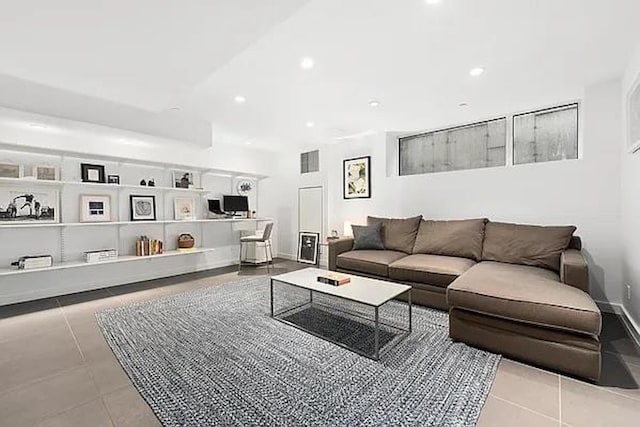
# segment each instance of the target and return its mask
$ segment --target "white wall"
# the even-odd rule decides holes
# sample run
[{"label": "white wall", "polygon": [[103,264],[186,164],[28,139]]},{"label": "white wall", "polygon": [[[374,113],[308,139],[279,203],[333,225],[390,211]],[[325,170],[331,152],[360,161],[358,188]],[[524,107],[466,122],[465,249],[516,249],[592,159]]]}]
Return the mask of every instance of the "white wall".
[{"label": "white wall", "polygon": [[[549,163],[399,177],[393,172],[397,163],[395,135],[377,134],[321,147],[321,166],[325,179],[319,174],[315,181],[327,182],[327,230],[336,229],[342,234],[344,221],[363,222],[367,215],[394,216],[409,216],[421,214],[426,217],[443,219],[487,217],[493,220],[539,224],[575,224],[582,239],[591,270],[591,293],[596,300],[613,303],[621,303],[620,285],[621,281],[619,220],[620,180],[619,164],[621,131],[619,94],[620,81],[610,81],[586,88],[582,102],[581,159]],[[370,154],[372,170],[372,199],[342,200],[342,159]],[[287,153],[277,176],[273,179],[279,192],[287,195],[279,208],[279,218],[293,217],[295,210],[295,187],[308,179],[296,172],[297,153]],[[280,230],[280,253],[294,251],[295,237],[287,231]]]},{"label": "white wall", "polygon": [[[623,286],[623,304],[628,314],[635,321],[636,325],[640,325],[640,265],[638,261],[640,256],[640,152],[630,154],[627,147],[626,121],[625,120],[624,135],[621,145],[621,222],[623,251],[622,256]],[[626,111],[626,97],[635,80],[640,76],[640,44],[631,59],[625,73],[622,83],[622,97],[623,111]],[[626,288],[627,283],[631,288],[631,300],[626,297]]]}]

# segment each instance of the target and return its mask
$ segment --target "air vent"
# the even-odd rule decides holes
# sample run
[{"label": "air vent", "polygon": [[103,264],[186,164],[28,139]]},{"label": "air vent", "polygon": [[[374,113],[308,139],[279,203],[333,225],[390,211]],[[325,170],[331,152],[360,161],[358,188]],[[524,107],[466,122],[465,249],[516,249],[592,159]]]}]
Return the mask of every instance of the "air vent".
[{"label": "air vent", "polygon": [[315,172],[319,172],[319,150],[309,151],[310,152],[301,153],[300,158],[300,173],[302,174]]}]

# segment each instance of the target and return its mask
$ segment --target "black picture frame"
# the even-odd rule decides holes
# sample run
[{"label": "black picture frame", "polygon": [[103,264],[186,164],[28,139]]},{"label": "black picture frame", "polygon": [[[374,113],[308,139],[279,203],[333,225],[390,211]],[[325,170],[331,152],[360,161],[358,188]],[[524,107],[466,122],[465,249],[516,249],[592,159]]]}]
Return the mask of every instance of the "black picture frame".
[{"label": "black picture frame", "polygon": [[318,263],[319,244],[320,234],[316,232],[299,232],[298,246],[297,257],[297,261],[301,263],[314,264],[314,265]]},{"label": "black picture frame", "polygon": [[118,175],[108,175],[107,178],[107,183],[112,184],[120,184],[120,176]]},{"label": "black picture frame", "polygon": [[[135,195],[131,194],[130,197],[130,217],[131,221],[156,221],[156,206],[155,195]],[[142,202],[146,200],[149,204],[149,206],[144,208],[149,210],[149,213],[145,215],[144,212],[140,212],[140,202]]]},{"label": "black picture frame", "polygon": [[[105,166],[93,164],[81,163],[81,174],[82,182],[95,183],[106,183],[105,174]],[[99,175],[96,177],[94,177],[95,173]]]},{"label": "black picture frame", "polygon": [[[362,156],[343,160],[343,199],[347,200],[354,199],[362,199],[371,198],[371,156]],[[354,189],[354,193],[350,193],[352,185],[354,185],[352,174],[348,169],[352,165],[357,164],[358,163],[364,163],[364,177],[363,177],[366,187],[364,193]]]}]

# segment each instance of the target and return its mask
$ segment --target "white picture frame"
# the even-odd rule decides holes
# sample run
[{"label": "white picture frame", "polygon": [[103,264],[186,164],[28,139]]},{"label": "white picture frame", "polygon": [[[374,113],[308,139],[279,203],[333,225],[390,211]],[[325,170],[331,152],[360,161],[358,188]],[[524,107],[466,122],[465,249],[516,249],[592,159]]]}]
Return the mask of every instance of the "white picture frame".
[{"label": "white picture frame", "polygon": [[111,222],[111,195],[80,195],[80,222]]},{"label": "white picture frame", "polygon": [[174,170],[172,176],[172,188],[194,188],[194,174],[188,171],[184,171]]},{"label": "white picture frame", "polygon": [[195,208],[196,210],[195,202],[194,198],[186,197],[176,197],[174,200],[174,212],[175,220],[192,220],[196,219],[196,215]]},{"label": "white picture frame", "polygon": [[0,178],[9,178],[18,179],[23,178],[24,174],[24,169],[23,165],[15,163],[9,162],[4,162],[0,161]]},{"label": "white picture frame", "polygon": [[51,189],[24,189],[23,187],[7,186],[0,186],[0,223],[59,223],[59,194],[57,190]]},{"label": "white picture frame", "polygon": [[628,146],[629,153],[634,153],[640,151],[640,72],[631,87],[627,95],[627,108],[626,114]]},{"label": "white picture frame", "polygon": [[297,261],[302,263],[318,265],[318,260],[319,244],[320,234],[316,232],[300,232],[299,235],[297,257]]},{"label": "white picture frame", "polygon": [[59,179],[59,169],[57,166],[45,165],[36,165],[32,167],[32,173],[33,177],[37,180],[58,181]]}]

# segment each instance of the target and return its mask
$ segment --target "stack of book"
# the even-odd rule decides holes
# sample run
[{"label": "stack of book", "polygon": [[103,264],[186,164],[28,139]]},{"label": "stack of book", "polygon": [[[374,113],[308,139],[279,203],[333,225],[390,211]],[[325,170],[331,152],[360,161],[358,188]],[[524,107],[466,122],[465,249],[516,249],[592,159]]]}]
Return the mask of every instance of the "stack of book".
[{"label": "stack of book", "polygon": [[332,272],[328,272],[324,274],[317,277],[317,279],[319,282],[335,286],[338,286],[348,284],[350,281],[350,277],[346,275],[338,273]]},{"label": "stack of book", "polygon": [[141,236],[136,242],[136,256],[143,256],[161,254],[163,253],[163,241],[155,239],[150,239],[146,236]]},{"label": "stack of book", "polygon": [[89,251],[84,253],[85,257],[85,261],[88,263],[93,263],[105,261],[114,259],[118,257],[118,251],[115,249],[107,249],[103,250]]}]

